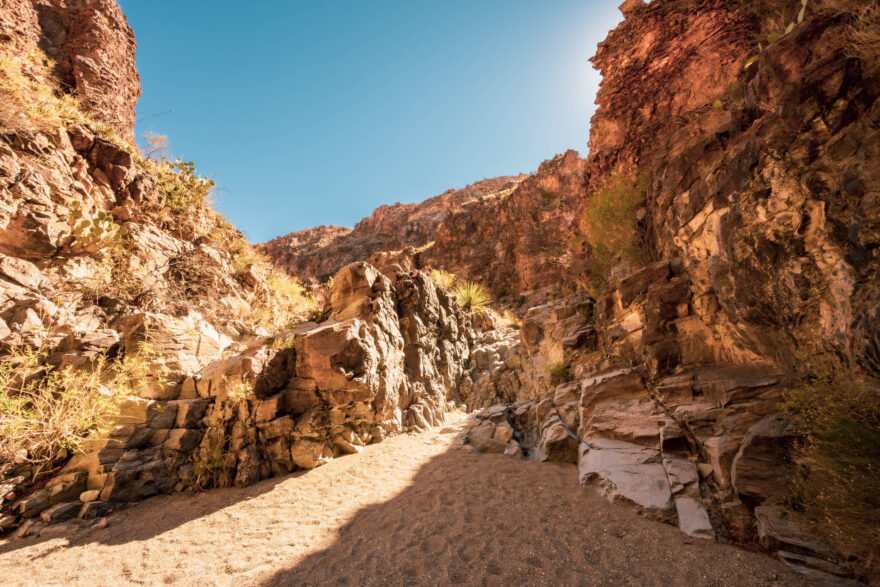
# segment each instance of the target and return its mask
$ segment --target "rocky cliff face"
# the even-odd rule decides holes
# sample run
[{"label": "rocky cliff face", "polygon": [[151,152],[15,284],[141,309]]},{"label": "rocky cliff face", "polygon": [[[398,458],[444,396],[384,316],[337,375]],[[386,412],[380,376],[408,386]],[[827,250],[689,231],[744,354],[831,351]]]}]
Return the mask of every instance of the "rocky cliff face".
[{"label": "rocky cliff face", "polygon": [[585,163],[575,151],[569,151],[541,164],[537,172],[526,179],[507,195],[473,202],[445,219],[439,228],[434,246],[424,252],[420,261],[429,266],[441,267],[457,274],[480,280],[500,301],[526,309],[523,301],[525,294],[539,293],[531,300],[540,300],[549,292],[557,293],[566,287],[573,287],[576,276],[584,272],[587,251],[586,240],[576,238],[584,201]]},{"label": "rocky cliff face", "polygon": [[480,181],[459,190],[450,190],[418,204],[397,204],[381,206],[351,229],[339,227],[320,227],[287,234],[259,246],[273,261],[276,266],[302,278],[323,282],[346,264],[357,261],[368,260],[380,267],[396,263],[409,268],[420,266],[415,259],[420,249],[430,246],[436,237],[438,228],[446,217],[464,204],[505,192],[520,182],[525,176],[504,176]]},{"label": "rocky cliff face", "polygon": [[[364,445],[400,432],[423,430],[442,422],[467,361],[474,332],[469,318],[446,292],[441,291],[422,273],[387,276],[362,263],[349,265],[337,274],[331,297],[334,310],[328,322],[320,325],[311,322],[249,346],[243,353],[209,362],[197,373],[155,398],[127,398],[108,437],[91,440],[45,488],[14,504],[14,511],[28,521],[23,533],[38,531],[37,515],[44,523],[99,516],[123,503],[181,489],[250,484],[267,477],[320,466],[341,455],[360,452]],[[133,345],[143,333],[131,328],[123,343]],[[172,342],[160,333],[152,343]]]},{"label": "rocky cliff face", "polygon": [[[96,361],[146,357],[149,371],[125,399],[109,433],[87,438],[79,454],[52,462],[63,469],[37,475],[26,457],[6,464],[0,528],[36,533],[41,523],[100,515],[117,504],[172,490],[238,484],[321,464],[395,433],[436,425],[454,404],[478,411],[461,442],[463,449],[577,464],[580,481],[696,537],[759,544],[819,582],[852,573],[849,563],[813,535],[799,513],[783,509],[797,470],[792,454],[804,433],[779,413],[781,395],[813,376],[840,373],[874,386],[880,373],[878,150],[880,69],[849,52],[845,19],[809,6],[801,23],[787,1],[628,0],[625,20],[600,46],[593,63],[604,73],[586,159],[571,151],[544,162],[532,176],[489,179],[418,204],[384,206],[352,229],[318,226],[261,245],[277,266],[321,282],[335,274],[324,312],[283,322],[271,334],[252,317],[259,310],[275,316],[283,297],[269,287],[274,277],[221,219],[207,211],[181,215],[177,197],[202,185],[188,173],[149,162],[85,123],[38,131],[5,117],[0,152],[0,341],[14,363],[13,349],[46,349],[46,365],[92,369]],[[620,178],[639,178],[646,187],[631,215],[645,257],[640,266],[615,256],[606,284],[592,282],[599,244],[585,217],[602,189]],[[490,313],[462,310],[418,268],[437,267],[480,281],[523,315],[521,327],[500,324]],[[58,19],[29,21],[30,2],[3,9],[4,22],[67,22],[116,8],[102,3],[55,4]],[[111,254],[124,227],[125,264]],[[144,287],[122,291],[114,286],[133,275]]]},{"label": "rocky cliff face", "polygon": [[[133,66],[134,41],[117,4],[110,2],[45,3],[9,2],[0,11],[7,36],[0,47],[0,400],[3,406],[0,440],[0,506],[5,511],[0,526],[4,531],[19,522],[19,502],[47,483],[65,487],[62,500],[68,507],[79,482],[55,476],[75,450],[120,443],[95,435],[118,402],[135,407],[179,397],[181,386],[212,362],[238,354],[273,331],[302,321],[310,308],[302,288],[260,264],[257,255],[238,231],[205,204],[211,183],[197,176],[189,164],[146,159],[119,136],[131,136],[138,82]],[[80,81],[71,87],[64,76],[68,73]],[[58,59],[54,68],[48,67],[47,53]],[[76,90],[76,101],[61,88]]]},{"label": "rocky cliff face", "polygon": [[627,20],[601,45],[594,61],[604,74],[584,173],[588,207],[592,190],[617,174],[645,174],[649,180],[640,224],[656,262],[624,277],[598,295],[565,299],[527,311],[520,339],[504,346],[504,364],[556,365],[568,384],[546,376],[536,390],[533,378],[506,379],[505,404],[482,412],[468,436],[476,450],[503,452],[512,441],[537,458],[577,462],[583,483],[596,483],[609,497],[633,502],[648,515],[674,520],[695,537],[753,529],[761,543],[819,581],[834,581],[821,573],[847,574],[845,564],[811,535],[805,520],[781,507],[797,475],[791,452],[801,433],[778,414],[782,391],[815,374],[848,373],[876,387],[877,236],[876,231],[878,70],[847,52],[845,22],[816,11],[761,50],[752,39],[766,35],[761,16],[785,13],[783,5],[707,2],[699,6],[671,2],[629,3]]},{"label": "rocky cliff face", "polygon": [[32,1],[15,0],[4,3],[0,11],[0,41],[8,45],[8,53],[22,59],[37,47],[54,62],[52,81],[58,92],[71,94],[77,97],[84,109],[98,121],[108,124],[123,138],[130,142],[134,140],[134,107],[141,92],[135,61],[135,39],[124,15],[114,0],[64,0]]},{"label": "rocky cliff face", "polygon": [[[596,138],[591,163],[619,168],[634,166],[650,173],[646,226],[658,258],[682,257],[690,275],[693,310],[721,344],[718,359],[738,363],[769,363],[785,370],[804,369],[803,357],[812,356],[815,363],[848,368],[857,364],[868,373],[875,372],[872,356],[877,263],[876,198],[877,189],[875,132],[878,71],[845,54],[843,23],[816,14],[761,51],[742,43],[744,20],[726,14],[722,3],[708,3],[692,13],[688,38],[701,39],[699,31],[711,31],[710,39],[725,46],[714,77],[703,72],[708,65],[702,59],[676,76],[666,70],[655,73],[667,89],[696,78],[718,81],[699,87],[717,92],[712,100],[696,100],[690,92],[676,92],[671,109],[660,113],[656,91],[630,103],[631,112],[643,112],[652,103],[653,120],[632,115],[623,135],[644,134],[652,137],[653,150]],[[637,10],[600,49],[596,62],[614,73],[604,78],[597,123],[603,128],[605,116],[628,120],[614,109],[615,92],[625,91],[628,99],[639,95],[614,75],[621,74],[620,60],[631,65],[631,41],[614,42],[633,27],[652,28],[658,21],[673,27],[682,17],[671,3],[656,3]],[[661,129],[654,128],[658,119],[676,121]],[[655,64],[673,56],[648,55]],[[663,43],[652,44],[662,52]]]}]

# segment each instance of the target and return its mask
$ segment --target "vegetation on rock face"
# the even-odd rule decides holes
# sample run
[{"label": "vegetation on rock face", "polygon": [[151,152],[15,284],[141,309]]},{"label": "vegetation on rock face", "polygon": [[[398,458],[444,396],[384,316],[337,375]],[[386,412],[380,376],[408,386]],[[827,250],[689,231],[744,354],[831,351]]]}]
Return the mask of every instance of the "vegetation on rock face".
[{"label": "vegetation on rock face", "polygon": [[614,265],[622,263],[638,266],[646,262],[646,256],[643,239],[639,233],[637,210],[644,199],[649,179],[644,175],[635,180],[618,176],[611,179],[607,186],[589,197],[584,218],[587,235],[592,248],[592,256],[590,272],[590,280],[595,287],[601,287],[607,283]]},{"label": "vegetation on rock face", "polygon": [[[52,194],[55,212],[67,229],[55,252],[47,254],[66,277],[56,285],[58,294],[76,308],[109,308],[110,318],[132,312],[152,312],[181,316],[194,309],[217,325],[238,321],[237,329],[281,331],[302,320],[317,308],[315,301],[298,280],[275,270],[210,203],[214,182],[197,174],[194,163],[169,158],[166,138],[148,135],[143,152],[118,137],[111,126],[97,122],[82,110],[76,98],[61,91],[52,80],[53,63],[37,47],[18,55],[9,43],[0,43],[0,128],[29,140],[48,134],[51,144],[74,157],[81,188]],[[86,438],[106,433],[123,397],[139,395],[146,380],[155,383],[166,357],[114,347],[107,355],[75,356],[75,367],[63,363],[52,347],[66,323],[39,323],[40,335],[23,344],[4,341],[0,375],[0,479],[13,469],[35,472],[51,468],[78,450]],[[114,184],[100,168],[103,159],[109,155],[122,158],[127,185],[141,182],[135,200],[125,185]],[[54,140],[80,134],[92,144],[77,151]],[[101,309],[96,313],[103,318],[109,313]]]},{"label": "vegetation on rock face", "polygon": [[0,363],[0,477],[17,465],[31,464],[37,471],[77,451],[86,437],[106,431],[118,410],[119,403],[124,396],[136,394],[137,387],[152,372],[147,362],[139,357],[130,357],[116,362],[99,355],[87,369],[68,366],[57,367],[49,364],[46,352],[41,350],[18,349],[6,360]]},{"label": "vegetation on rock face", "polygon": [[573,379],[573,375],[570,370],[570,366],[565,363],[557,363],[548,367],[548,371],[552,377],[560,381],[565,382],[571,381]]},{"label": "vegetation on rock face", "polygon": [[6,43],[0,43],[0,125],[12,128],[24,127],[39,130],[51,130],[66,124],[88,124],[100,132],[115,140],[115,133],[109,125],[95,122],[82,112],[78,100],[70,94],[56,95],[51,85],[47,82],[55,65],[39,48],[33,47],[25,54],[19,54]]},{"label": "vegetation on rock face", "polygon": [[803,472],[793,496],[793,504],[804,511],[814,524],[815,528],[838,552],[862,561],[874,572],[880,571],[880,445],[880,386],[841,377],[825,377],[791,390],[786,394],[783,405],[787,412],[801,427],[805,436],[799,450],[799,463]]},{"label": "vegetation on rock face", "polygon": [[457,303],[462,307],[468,309],[477,309],[486,306],[491,300],[491,298],[485,289],[480,284],[470,281],[466,281],[456,285],[454,290]]},{"label": "vegetation on rock face", "polygon": [[[134,164],[153,178],[156,191],[163,197],[159,203],[142,201],[137,212],[144,216],[138,220],[155,224],[180,239],[191,242],[203,239],[220,253],[230,255],[234,278],[243,281],[248,270],[259,279],[262,286],[254,288],[253,299],[234,302],[231,317],[255,322],[267,328],[285,328],[298,316],[307,316],[315,307],[315,302],[297,280],[272,269],[270,265],[223,216],[212,208],[210,197],[215,185],[213,181],[198,175],[194,163],[169,157],[166,137],[150,134],[145,136],[145,148],[140,150],[118,138],[110,125],[96,122],[82,111],[75,97],[55,91],[50,81],[54,63],[35,47],[22,57],[3,44],[0,49],[0,124],[12,128],[26,128],[51,131],[65,125],[83,125],[131,155]],[[151,263],[129,242],[127,230],[108,213],[72,202],[70,243],[61,252],[67,256],[89,254],[99,258],[97,270],[84,281],[83,288],[95,298],[110,295],[132,305],[141,306],[157,296],[152,284],[167,272],[170,288],[167,301],[176,306],[196,302],[199,297],[220,297],[226,289],[217,268],[190,254],[182,255],[165,266],[150,268]]]},{"label": "vegetation on rock face", "polygon": [[859,59],[872,68],[880,65],[880,5],[876,1],[866,0],[819,0],[819,11],[830,16],[844,19],[847,24],[847,32],[846,45],[849,55]]},{"label": "vegetation on rock face", "polygon": [[438,286],[446,289],[450,289],[455,285],[457,278],[456,274],[440,269],[431,269],[429,272],[429,276],[434,283]]}]

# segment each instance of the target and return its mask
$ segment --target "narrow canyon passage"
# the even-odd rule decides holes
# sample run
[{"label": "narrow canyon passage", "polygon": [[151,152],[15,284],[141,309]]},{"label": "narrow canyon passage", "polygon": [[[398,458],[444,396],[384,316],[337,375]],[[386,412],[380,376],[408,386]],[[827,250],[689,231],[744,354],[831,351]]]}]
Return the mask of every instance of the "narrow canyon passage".
[{"label": "narrow canyon passage", "polygon": [[170,495],[155,497],[111,516],[107,529],[92,528],[69,536],[0,541],[0,567],[5,585],[110,585],[122,582],[138,584],[229,585],[398,585],[452,583],[468,584],[663,585],[798,585],[804,582],[778,560],[714,543],[691,539],[672,526],[642,519],[629,507],[610,503],[590,488],[579,488],[575,466],[520,461],[501,455],[477,455],[454,446],[465,416],[453,413],[447,425],[428,432],[395,437],[306,473],[270,479],[243,489],[214,490],[192,496]]}]

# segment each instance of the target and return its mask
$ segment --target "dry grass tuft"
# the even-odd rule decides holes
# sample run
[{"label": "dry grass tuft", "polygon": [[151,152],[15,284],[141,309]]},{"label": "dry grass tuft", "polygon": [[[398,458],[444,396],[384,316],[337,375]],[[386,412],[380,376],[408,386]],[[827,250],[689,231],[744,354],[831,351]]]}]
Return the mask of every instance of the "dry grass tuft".
[{"label": "dry grass tuft", "polygon": [[83,112],[76,96],[58,91],[51,80],[55,63],[34,45],[22,54],[7,41],[0,43],[0,128],[51,131],[61,126],[76,124],[87,125],[114,143],[123,146],[124,142],[116,136],[114,129],[109,125],[96,121]]},{"label": "dry grass tuft", "polygon": [[787,392],[783,404],[786,411],[803,429],[805,436],[799,455],[803,476],[794,490],[793,504],[804,510],[818,532],[840,553],[861,562],[868,574],[880,574],[880,443],[880,385],[839,377],[822,378]]},{"label": "dry grass tuft", "polygon": [[822,13],[835,18],[842,18],[847,23],[846,44],[848,54],[863,61],[872,69],[880,65],[880,3],[873,0],[820,0],[819,9]]},{"label": "dry grass tuft", "polygon": [[471,310],[481,308],[489,304],[491,298],[485,289],[478,283],[469,281],[465,281],[455,286],[456,301],[462,307]]},{"label": "dry grass tuft", "polygon": [[450,289],[455,285],[457,278],[456,274],[440,269],[430,269],[429,276],[436,286],[446,289]]},{"label": "dry grass tuft", "polygon": [[39,350],[17,349],[0,364],[0,477],[16,466],[26,464],[34,467],[38,471],[78,451],[83,440],[89,436],[104,434],[117,413],[118,403],[123,396],[133,395],[139,381],[143,381],[149,373],[148,363],[140,358],[127,358],[120,361],[111,361],[103,357],[97,358],[88,368],[56,367],[49,364],[45,352]]}]

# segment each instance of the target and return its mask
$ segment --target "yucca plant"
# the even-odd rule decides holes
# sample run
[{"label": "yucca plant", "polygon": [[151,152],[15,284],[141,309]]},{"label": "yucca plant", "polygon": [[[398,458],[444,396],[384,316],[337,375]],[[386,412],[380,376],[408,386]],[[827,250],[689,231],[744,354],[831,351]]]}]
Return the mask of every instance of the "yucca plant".
[{"label": "yucca plant", "polygon": [[491,300],[490,296],[482,286],[477,283],[468,281],[457,284],[455,288],[456,300],[460,306],[467,309],[474,309],[486,306]]}]

